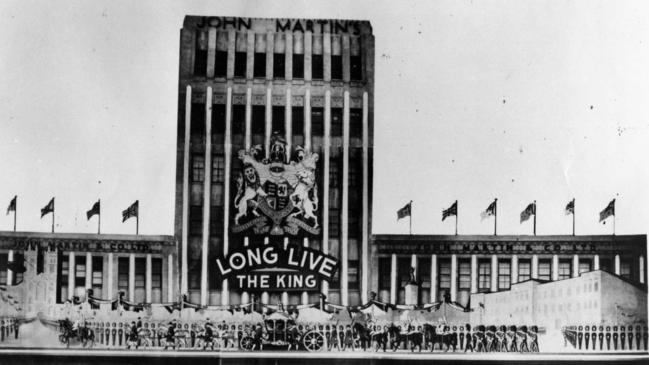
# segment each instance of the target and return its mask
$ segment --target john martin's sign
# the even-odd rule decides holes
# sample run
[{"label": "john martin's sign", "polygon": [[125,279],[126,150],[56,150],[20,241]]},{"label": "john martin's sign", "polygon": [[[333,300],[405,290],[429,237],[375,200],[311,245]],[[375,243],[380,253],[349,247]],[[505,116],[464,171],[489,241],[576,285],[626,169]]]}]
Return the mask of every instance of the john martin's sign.
[{"label": "john martin's sign", "polygon": [[302,290],[317,289],[320,281],[331,281],[338,267],[338,261],[333,257],[313,249],[290,244],[285,248],[281,245],[266,245],[254,247],[245,247],[239,250],[229,252],[227,256],[222,256],[216,259],[216,268],[221,279],[230,279],[236,287],[251,290],[266,290],[270,289],[285,290]]},{"label": "john martin's sign", "polygon": [[281,236],[286,235],[296,236],[300,232],[318,236],[321,230],[318,221],[317,213],[319,205],[315,171],[319,156],[299,146],[295,147],[295,157],[288,162],[285,139],[275,132],[271,139],[269,158],[263,158],[262,146],[256,146],[247,151],[243,150],[239,151],[239,157],[243,164],[243,170],[236,178],[237,192],[234,202],[235,213],[232,233]]}]

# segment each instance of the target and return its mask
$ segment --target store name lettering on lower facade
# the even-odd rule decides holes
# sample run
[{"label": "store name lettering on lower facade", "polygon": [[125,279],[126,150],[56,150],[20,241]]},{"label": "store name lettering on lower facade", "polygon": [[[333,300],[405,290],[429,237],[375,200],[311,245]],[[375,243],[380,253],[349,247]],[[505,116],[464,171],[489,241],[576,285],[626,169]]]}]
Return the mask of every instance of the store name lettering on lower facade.
[{"label": "store name lettering on lower facade", "polygon": [[[551,243],[540,242],[528,243],[479,243],[436,243],[432,242],[428,243],[404,243],[396,241],[394,242],[377,242],[379,252],[384,253],[446,253],[450,254],[455,253],[506,253],[510,254],[539,253],[602,253],[620,251],[622,243],[607,242],[602,244],[588,243],[561,243],[557,242]],[[624,247],[632,251],[633,247]]]},{"label": "store name lettering on lower facade", "polygon": [[27,241],[19,241],[12,244],[7,248],[14,250],[35,250],[39,248],[43,249],[65,251],[90,252],[112,252],[117,253],[124,252],[147,253],[162,252],[161,245],[156,243],[116,242],[85,242],[63,241],[48,242],[46,241],[41,242]]},{"label": "store name lettering on lower facade", "polygon": [[256,290],[279,289],[283,290],[298,289],[316,289],[320,280],[331,281],[339,265],[338,260],[317,250],[292,244],[287,245],[285,249],[282,244],[270,244],[256,247],[246,247],[233,251],[216,259],[216,268],[221,279],[234,278],[234,284],[242,289]]}]

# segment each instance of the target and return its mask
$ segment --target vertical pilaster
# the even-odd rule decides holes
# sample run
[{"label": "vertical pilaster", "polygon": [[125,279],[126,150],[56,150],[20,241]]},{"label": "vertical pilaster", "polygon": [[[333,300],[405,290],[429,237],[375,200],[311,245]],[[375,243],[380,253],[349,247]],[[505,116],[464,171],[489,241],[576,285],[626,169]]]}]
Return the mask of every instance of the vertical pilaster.
[{"label": "vertical pilaster", "polygon": [[68,297],[71,301],[72,300],[74,296],[75,286],[75,272],[76,264],[75,260],[76,256],[75,257],[75,252],[69,252],[68,257],[69,268],[68,273]]},{"label": "vertical pilaster", "polygon": [[477,255],[473,254],[471,257],[471,293],[477,293],[478,291],[478,270]]},{"label": "vertical pilaster", "polygon": [[518,255],[513,254],[515,255],[512,255],[511,274],[511,283],[514,284],[518,283]]},{"label": "vertical pilaster", "polygon": [[129,301],[134,302],[135,300],[135,256],[132,252],[130,255],[129,253],[129,268],[128,291],[128,295]]},{"label": "vertical pilaster", "polygon": [[551,272],[552,272],[551,280],[553,281],[557,281],[559,278],[559,273],[558,269],[559,263],[558,254],[557,256],[556,254],[552,256]]},{"label": "vertical pilaster", "polygon": [[114,273],[114,255],[111,251],[109,254],[108,252],[107,271],[107,296],[108,300],[113,298]]},{"label": "vertical pilaster", "polygon": [[343,159],[342,182],[341,227],[341,231],[342,235],[341,240],[341,291],[342,305],[348,305],[348,227],[349,185],[349,133],[349,91],[345,89],[344,94],[343,117]]},{"label": "vertical pilaster", "polygon": [[312,147],[312,132],[311,109],[311,92],[310,87],[305,88],[304,105],[304,128],[303,132],[304,136],[304,149],[309,152],[311,151]]},{"label": "vertical pilaster", "polygon": [[[7,268],[7,285],[13,285],[13,272],[11,269]],[[14,260],[14,252],[13,250],[9,250],[8,253],[8,260],[9,262],[13,262]]]},{"label": "vertical pilaster", "polygon": [[[396,254],[392,254],[391,256],[390,277],[390,303],[392,304],[396,304],[397,294],[397,258]],[[341,280],[342,282],[342,277]]]},{"label": "vertical pilaster", "polygon": [[212,135],[211,131],[212,109],[212,88],[208,86],[206,90],[205,113],[205,164],[204,175],[203,198],[202,246],[201,261],[201,288],[200,295],[201,305],[207,305],[208,291],[208,269],[209,246],[210,230],[211,198],[212,148]]},{"label": "vertical pilaster", "polygon": [[532,268],[531,277],[533,279],[538,279],[538,255],[534,254],[532,257],[532,261],[531,264]]},{"label": "vertical pilaster", "polygon": [[[224,183],[224,199],[223,203],[224,209],[224,220],[223,224],[224,228],[223,233],[223,251],[224,255],[227,255],[229,247],[229,239],[230,195],[230,184],[232,164],[231,158],[232,154],[232,87],[227,87],[226,102],[226,123],[224,149],[225,160]],[[229,289],[227,280],[223,280],[222,284],[221,303],[223,305],[229,305]]]},{"label": "vertical pilaster", "polygon": [[643,284],[645,283],[645,267],[644,256],[642,255],[640,255],[639,260],[639,282]]},{"label": "vertical pilaster", "polygon": [[[322,205],[323,209],[322,218],[322,250],[324,254],[329,254],[329,209],[330,179],[329,175],[330,167],[330,156],[331,134],[331,91],[326,88],[325,93],[324,120],[323,157],[323,201]],[[328,296],[328,282],[324,281],[322,283],[322,293],[326,296]]]},{"label": "vertical pilaster", "polygon": [[454,254],[451,257],[451,275],[450,296],[452,302],[458,301],[457,300],[457,256],[458,255]]},{"label": "vertical pilaster", "polygon": [[362,175],[362,224],[361,275],[361,299],[364,304],[368,301],[367,294],[369,291],[369,238],[369,127],[368,116],[369,118],[368,92],[363,92],[362,119],[362,164],[363,168]]},{"label": "vertical pilaster", "polygon": [[572,272],[572,277],[575,278],[579,276],[579,257],[576,253],[573,257]]},{"label": "vertical pilaster", "polygon": [[147,303],[151,303],[152,299],[152,256],[149,252],[149,254],[146,254],[145,269],[145,302]]},{"label": "vertical pilaster", "polygon": [[272,90],[269,86],[266,91],[265,119],[265,157],[269,159],[270,149],[270,140],[272,132]]},{"label": "vertical pilaster", "polygon": [[342,41],[342,49],[343,71],[343,81],[347,83],[350,81],[350,40],[349,35],[342,35],[341,39]]},{"label": "vertical pilaster", "polygon": [[411,262],[410,264],[412,269],[414,269],[414,271],[413,273],[416,279],[418,276],[418,269],[419,271],[418,265],[417,256],[416,254],[412,254],[411,257]]},{"label": "vertical pilaster", "polygon": [[[246,91],[245,119],[245,125],[244,148],[247,152],[251,149],[252,141],[252,90],[249,86]],[[249,292],[245,291],[241,295],[241,303],[246,304],[250,302]],[[249,238],[247,235],[244,239],[244,247],[249,247]],[[254,40],[254,32],[253,35]]]},{"label": "vertical pilaster", "polygon": [[614,258],[614,273],[619,276],[621,271],[620,270],[620,255],[618,254],[616,254]]},{"label": "vertical pilaster", "polygon": [[431,285],[430,298],[430,302],[433,303],[437,301],[437,255],[432,253],[431,258],[431,265],[430,270]]},{"label": "vertical pilaster", "polygon": [[92,288],[92,255],[89,251],[86,254],[86,261],[85,284],[85,288],[88,289]]},{"label": "vertical pilaster", "polygon": [[292,33],[285,33],[285,76],[286,80],[292,80],[293,78],[292,70],[293,58],[293,38]]},{"label": "vertical pilaster", "polygon": [[188,289],[188,256],[187,252],[188,248],[189,212],[189,182],[190,156],[191,122],[191,111],[192,105],[191,101],[192,89],[189,85],[186,88],[185,113],[185,128],[184,139],[183,162],[183,180],[182,217],[181,260],[180,290],[182,294],[186,294]]},{"label": "vertical pilaster", "polygon": [[303,49],[304,53],[304,77],[305,81],[311,81],[312,77],[312,32],[310,31],[305,32],[303,37],[304,45]]},{"label": "vertical pilaster", "polygon": [[208,46],[206,76],[208,78],[214,78],[215,70],[215,62],[216,40],[216,27],[210,27],[208,31]]},{"label": "vertical pilaster", "polygon": [[593,260],[593,270],[600,270],[600,258],[598,254],[595,254]]},{"label": "vertical pilaster", "polygon": [[492,255],[491,258],[491,292],[497,292],[498,290],[498,260],[497,255]]},{"label": "vertical pilaster", "polygon": [[331,53],[332,55],[331,48],[331,34],[327,32],[322,34],[323,40],[323,78],[325,82],[331,82]]},{"label": "vertical pilaster", "polygon": [[174,268],[173,255],[169,253],[167,260],[167,300],[168,302],[172,302],[174,301],[174,297],[173,282],[174,274],[173,272]]},{"label": "vertical pilaster", "polygon": [[291,154],[292,148],[292,97],[291,88],[287,86],[286,92],[285,115],[285,128],[286,150],[286,161],[290,161]]}]

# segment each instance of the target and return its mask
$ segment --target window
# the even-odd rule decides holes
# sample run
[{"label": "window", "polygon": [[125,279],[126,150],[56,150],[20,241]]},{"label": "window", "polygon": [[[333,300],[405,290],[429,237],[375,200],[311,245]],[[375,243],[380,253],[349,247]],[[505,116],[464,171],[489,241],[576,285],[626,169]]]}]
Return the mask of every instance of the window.
[{"label": "window", "polygon": [[627,260],[622,260],[621,258],[620,263],[620,276],[629,279],[631,279],[631,265],[629,261]]},{"label": "window", "polygon": [[274,53],[273,56],[273,77],[276,78],[285,78],[285,54],[283,53]]},{"label": "window", "polygon": [[579,262],[579,268],[578,270],[579,274],[591,271],[591,262],[592,261],[588,260],[581,259]]},{"label": "window", "polygon": [[331,108],[331,137],[338,137],[342,136],[343,132],[343,108]]},{"label": "window", "polygon": [[215,76],[218,77],[225,77],[227,74],[227,62],[228,56],[227,51],[224,51],[216,50],[215,55]]},{"label": "window", "polygon": [[135,259],[135,296],[134,300],[138,303],[145,302],[146,284],[146,259],[143,257],[139,257]]},{"label": "window", "polygon": [[118,257],[118,291],[123,291],[128,299],[129,279],[129,258],[125,257]]},{"label": "window", "polygon": [[379,257],[379,290],[389,290],[391,285],[391,257]]},{"label": "window", "polygon": [[[7,280],[7,270],[0,269],[0,285],[8,285]],[[4,254],[0,254],[0,268],[4,268],[7,267],[8,263],[8,255],[3,253]]]},{"label": "window", "polygon": [[320,54],[313,54],[312,57],[312,79],[317,80],[322,80],[324,75],[324,73],[323,56]]},{"label": "window", "polygon": [[196,136],[203,137],[205,134],[205,103],[192,103],[191,108],[191,128],[190,130],[191,136]]},{"label": "window", "polygon": [[460,260],[458,263],[458,290],[471,290],[471,267],[470,260]]},{"label": "window", "polygon": [[441,299],[446,292],[450,293],[451,281],[451,263],[449,259],[443,259],[439,261],[438,276],[439,298]]},{"label": "window", "polygon": [[[19,272],[14,272],[13,279],[13,283],[11,284],[16,285],[22,283],[24,274]],[[19,263],[23,263],[23,265],[26,265],[23,254],[15,253],[14,256],[14,262]],[[40,258],[44,255],[39,255],[39,259]],[[44,272],[42,270],[42,268],[40,272]]]},{"label": "window", "polygon": [[92,285],[93,293],[95,297],[102,297],[103,281],[103,257],[92,257]]},{"label": "window", "polygon": [[293,139],[297,136],[303,136],[304,132],[304,107],[292,107],[292,127]]},{"label": "window", "polygon": [[336,159],[332,158],[330,162],[329,177],[329,183],[330,187],[338,188],[341,184],[341,175],[339,169],[339,163],[338,159]]},{"label": "window", "polygon": [[194,76],[205,76],[206,74],[207,67],[208,41],[206,32],[199,30],[196,33],[195,53],[194,66]]},{"label": "window", "polygon": [[192,157],[192,182],[203,182],[204,180],[204,171],[205,165],[204,156],[200,155],[195,155],[193,156]]},{"label": "window", "polygon": [[271,134],[276,132],[283,136],[284,136],[285,132],[285,106],[272,106],[272,129]]},{"label": "window", "polygon": [[343,67],[342,56],[340,55],[332,55],[331,58],[331,79],[334,80],[342,80],[343,78]]},{"label": "window", "polygon": [[320,107],[311,107],[312,119],[312,136],[324,136],[324,109]]},{"label": "window", "polygon": [[547,259],[549,260],[539,260],[538,265],[538,279],[547,281],[551,280],[551,260]]},{"label": "window", "polygon": [[397,280],[397,288],[402,289],[409,283],[410,279],[411,261],[411,257],[398,257],[397,270],[398,275]]},{"label": "window", "polygon": [[232,135],[238,135],[243,136],[245,133],[245,105],[232,105]]},{"label": "window", "polygon": [[358,56],[350,56],[350,76],[351,80],[354,80],[359,81],[363,79],[362,66],[362,58],[359,54]]},{"label": "window", "polygon": [[224,183],[224,166],[225,160],[223,155],[213,155],[212,162],[212,174],[211,178],[213,183]]},{"label": "window", "polygon": [[235,52],[235,59],[234,76],[237,77],[246,77],[246,66],[247,56],[246,52]]},{"label": "window", "polygon": [[251,122],[252,126],[251,127],[253,135],[258,135],[265,136],[265,106],[261,105],[252,105],[252,115]]},{"label": "window", "polygon": [[151,282],[152,294],[151,302],[158,303],[156,302],[161,302],[162,298],[162,258],[152,258],[151,278]]},{"label": "window", "polygon": [[254,54],[254,65],[253,74],[255,78],[265,78],[266,76],[266,53],[256,52]]},{"label": "window", "polygon": [[531,276],[531,264],[530,260],[519,260],[518,267],[518,282],[522,282],[525,281],[530,280]]},{"label": "window", "polygon": [[202,233],[203,206],[190,206],[190,211],[189,213],[190,225],[189,227],[190,235],[201,235]]},{"label": "window", "polygon": [[600,270],[611,272],[615,271],[614,270],[613,268],[611,259],[609,258],[600,257]]},{"label": "window", "polygon": [[482,292],[483,291],[489,291],[491,288],[491,262],[486,260],[481,260],[478,264],[478,290]]},{"label": "window", "polygon": [[[430,256],[428,257],[422,257],[418,258],[418,271],[417,269],[418,278],[421,288],[431,288],[431,276],[430,278],[431,270],[430,271],[431,264],[431,260]],[[430,299],[426,299],[427,302]]]},{"label": "window", "polygon": [[355,138],[362,139],[362,109],[356,108],[350,108],[350,137]]},{"label": "window", "polygon": [[348,288],[351,289],[358,289],[359,287],[359,261],[357,260],[349,260],[348,263]]},{"label": "window", "polygon": [[571,261],[569,260],[561,260],[559,261],[558,270],[558,279],[560,280],[567,279],[571,277]]},{"label": "window", "polygon": [[292,64],[293,78],[300,79],[304,78],[304,55],[302,54],[293,54],[292,57]]},{"label": "window", "polygon": [[338,209],[330,208],[329,211],[329,234],[331,238],[338,237],[340,234],[340,210]]},{"label": "window", "polygon": [[67,255],[61,255],[59,259],[60,263],[60,274],[58,279],[59,283],[59,302],[65,302],[68,298],[68,287],[69,263],[69,259]]},{"label": "window", "polygon": [[511,280],[511,261],[500,261],[499,259],[498,266],[498,289],[501,290],[510,288]]},{"label": "window", "polygon": [[[86,256],[75,256],[75,289],[78,292],[81,291],[85,288],[86,268]],[[79,288],[79,290],[76,289]]]}]

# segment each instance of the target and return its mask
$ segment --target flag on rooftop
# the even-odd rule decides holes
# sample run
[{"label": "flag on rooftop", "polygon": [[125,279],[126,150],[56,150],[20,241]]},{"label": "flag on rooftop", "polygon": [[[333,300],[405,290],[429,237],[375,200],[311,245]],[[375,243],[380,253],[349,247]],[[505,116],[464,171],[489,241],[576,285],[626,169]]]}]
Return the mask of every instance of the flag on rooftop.
[{"label": "flag on rooftop", "polygon": [[525,209],[525,210],[521,212],[520,217],[520,223],[522,223],[530,218],[531,216],[536,214],[536,208],[535,203],[530,203]]},{"label": "flag on rooftop", "polygon": [[132,217],[138,217],[139,203],[137,199],[132,205],[122,212],[123,220],[123,222]]},{"label": "flag on rooftop", "polygon": [[604,220],[610,216],[614,216],[615,214],[615,199],[613,199],[607,206],[606,208],[599,213],[599,218],[600,216],[599,222],[603,222]]},{"label": "flag on rooftop", "polygon": [[13,211],[14,212],[16,211],[17,197],[18,196],[14,196],[14,197],[10,202],[9,206],[8,206],[6,214],[8,215],[9,213]]},{"label": "flag on rooftop", "polygon": [[453,216],[457,216],[457,200],[447,209],[443,210],[442,219],[443,222],[447,217]]},{"label": "flag on rooftop", "polygon": [[397,220],[404,218],[408,216],[411,216],[411,207],[412,201],[397,211]]},{"label": "flag on rooftop", "polygon": [[490,216],[495,215],[496,213],[496,208],[497,200],[495,199],[487,208],[485,211],[481,212],[481,219],[483,220]]},{"label": "flag on rooftop", "polygon": [[53,197],[46,206],[41,209],[41,218],[45,216],[45,215],[54,211],[54,197]]},{"label": "flag on rooftop", "polygon": [[100,200],[98,200],[98,201],[94,203],[91,209],[87,211],[87,219],[89,220],[92,216],[100,214]]},{"label": "flag on rooftop", "polygon": [[572,200],[566,205],[565,210],[565,214],[567,215],[574,214],[575,203],[575,199],[573,197],[573,200]]}]

